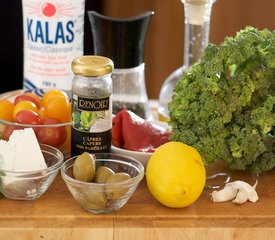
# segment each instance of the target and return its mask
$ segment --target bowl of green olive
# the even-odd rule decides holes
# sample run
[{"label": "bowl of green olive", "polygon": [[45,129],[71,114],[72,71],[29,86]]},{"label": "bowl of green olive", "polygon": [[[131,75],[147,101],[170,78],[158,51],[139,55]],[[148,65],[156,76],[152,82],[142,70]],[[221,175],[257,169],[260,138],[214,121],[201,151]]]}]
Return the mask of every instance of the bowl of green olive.
[{"label": "bowl of green olive", "polygon": [[117,211],[126,204],[129,199],[133,194],[144,176],[144,166],[140,162],[133,158],[122,155],[110,153],[100,153],[90,154],[85,152],[80,155],[72,157],[63,163],[61,167],[61,175],[73,197],[82,208],[94,214],[103,214]]}]

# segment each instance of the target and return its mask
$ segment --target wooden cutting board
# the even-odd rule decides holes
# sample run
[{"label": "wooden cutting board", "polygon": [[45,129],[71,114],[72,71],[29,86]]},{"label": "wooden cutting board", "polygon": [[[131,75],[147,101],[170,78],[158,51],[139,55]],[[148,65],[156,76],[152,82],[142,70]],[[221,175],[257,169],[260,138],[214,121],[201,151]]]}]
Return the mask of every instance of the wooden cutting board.
[{"label": "wooden cutting board", "polygon": [[[51,187],[40,199],[33,201],[18,201],[0,198],[0,239],[18,239],[23,240],[42,239],[67,240],[74,239],[78,240],[89,239],[135,239],[139,240],[148,239],[159,239],[167,240],[171,239],[198,240],[204,239],[215,240],[228,240],[232,239],[241,240],[275,239],[275,172],[271,171],[259,176],[257,189],[260,200],[256,203],[246,203],[242,205],[236,205],[231,202],[221,203],[214,203],[210,201],[210,194],[213,190],[204,190],[201,196],[194,204],[182,209],[172,209],[163,206],[152,197],[147,188],[145,178],[141,183],[133,196],[125,206],[116,213],[103,215],[94,215],[83,210],[79,207],[67,189],[59,174]],[[241,172],[228,172],[232,180],[246,180],[253,184],[256,176]],[[221,171],[220,166],[217,171],[214,167],[208,169],[208,175]]]}]

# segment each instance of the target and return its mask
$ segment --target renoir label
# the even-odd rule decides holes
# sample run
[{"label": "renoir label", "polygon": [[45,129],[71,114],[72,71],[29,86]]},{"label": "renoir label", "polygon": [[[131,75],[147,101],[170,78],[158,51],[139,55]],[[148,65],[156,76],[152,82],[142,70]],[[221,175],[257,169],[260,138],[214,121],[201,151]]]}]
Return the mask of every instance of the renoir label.
[{"label": "renoir label", "polygon": [[79,96],[77,102],[77,108],[80,110],[97,111],[104,111],[109,110],[110,107],[109,106],[110,100],[109,102],[109,97],[100,99],[91,99],[83,98]]},{"label": "renoir label", "polygon": [[72,154],[76,155],[80,154],[85,151],[90,152],[109,152],[111,147],[111,143],[112,113],[111,108],[112,110],[111,98],[109,97],[96,99],[90,98],[86,98],[78,96],[74,94],[72,100],[72,148]]},{"label": "renoir label", "polygon": [[40,0],[22,0],[23,10],[24,45],[24,89],[43,88],[57,88],[65,90],[71,90],[71,86],[73,75],[71,68],[71,61],[75,58],[83,55],[83,37],[85,0],[50,0],[46,1]]}]

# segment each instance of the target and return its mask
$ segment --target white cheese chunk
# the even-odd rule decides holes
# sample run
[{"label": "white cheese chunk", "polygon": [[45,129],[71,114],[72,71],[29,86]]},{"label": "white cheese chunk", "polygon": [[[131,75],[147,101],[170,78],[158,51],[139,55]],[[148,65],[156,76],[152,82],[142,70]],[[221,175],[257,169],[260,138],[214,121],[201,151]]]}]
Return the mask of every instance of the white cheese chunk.
[{"label": "white cheese chunk", "polygon": [[25,128],[25,129],[13,131],[8,142],[3,140],[0,141],[0,168],[4,170],[16,171],[17,172],[33,171],[45,169],[47,168],[45,161],[38,142],[34,132],[32,128]]},{"label": "white cheese chunk", "polygon": [[0,143],[0,169],[9,170],[14,169],[14,153],[12,148],[10,144],[8,144],[10,143],[3,140],[1,140]]}]

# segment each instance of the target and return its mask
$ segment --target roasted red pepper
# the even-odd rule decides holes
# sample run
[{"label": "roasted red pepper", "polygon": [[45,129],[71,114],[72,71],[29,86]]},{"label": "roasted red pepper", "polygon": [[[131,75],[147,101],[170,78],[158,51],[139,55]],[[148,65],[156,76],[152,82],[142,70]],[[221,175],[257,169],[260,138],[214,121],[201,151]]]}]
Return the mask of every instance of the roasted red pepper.
[{"label": "roasted red pepper", "polygon": [[166,129],[151,122],[143,119],[134,113],[128,110],[122,110],[116,114],[117,115],[113,118],[112,137],[112,145],[129,150],[137,151],[150,152],[154,152],[156,148],[165,143],[169,141],[169,139],[171,132]]}]

